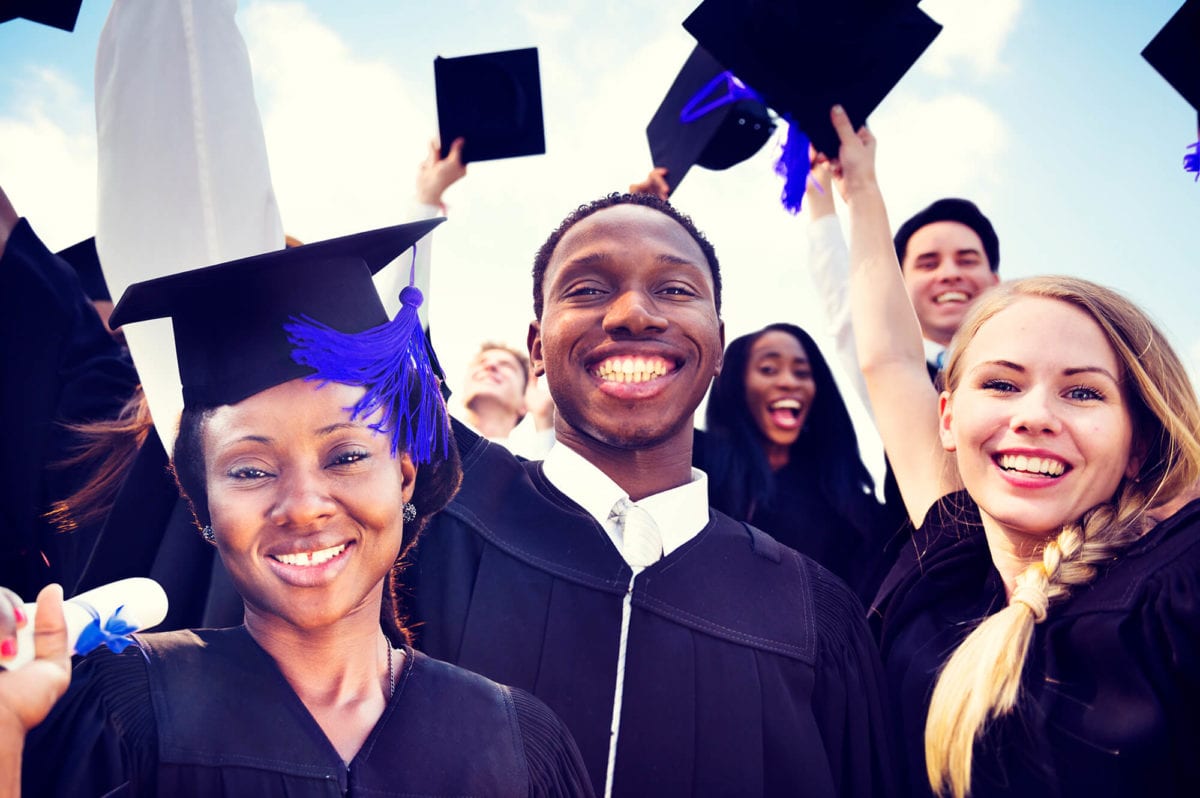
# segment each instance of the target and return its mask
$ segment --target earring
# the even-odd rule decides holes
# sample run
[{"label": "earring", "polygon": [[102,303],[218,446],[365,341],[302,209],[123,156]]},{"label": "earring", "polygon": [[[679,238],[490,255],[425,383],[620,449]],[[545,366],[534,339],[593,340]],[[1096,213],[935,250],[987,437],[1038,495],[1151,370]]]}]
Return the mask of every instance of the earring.
[{"label": "earring", "polygon": [[405,523],[410,523],[417,517],[417,510],[415,506],[412,502],[405,502],[403,506],[403,513],[402,518]]},{"label": "earring", "polygon": [[202,536],[207,543],[215,543],[215,534],[211,525],[205,525],[201,531]]}]

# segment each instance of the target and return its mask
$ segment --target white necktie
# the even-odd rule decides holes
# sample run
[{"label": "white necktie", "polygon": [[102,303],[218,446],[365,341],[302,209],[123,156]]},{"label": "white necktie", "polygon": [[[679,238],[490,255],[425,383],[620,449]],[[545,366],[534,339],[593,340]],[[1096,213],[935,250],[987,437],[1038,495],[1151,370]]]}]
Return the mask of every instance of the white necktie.
[{"label": "white necktie", "polygon": [[622,530],[622,548],[624,558],[631,567],[646,568],[661,559],[663,552],[662,540],[657,524],[647,511],[626,498],[621,498],[614,506],[609,518],[617,523]]}]

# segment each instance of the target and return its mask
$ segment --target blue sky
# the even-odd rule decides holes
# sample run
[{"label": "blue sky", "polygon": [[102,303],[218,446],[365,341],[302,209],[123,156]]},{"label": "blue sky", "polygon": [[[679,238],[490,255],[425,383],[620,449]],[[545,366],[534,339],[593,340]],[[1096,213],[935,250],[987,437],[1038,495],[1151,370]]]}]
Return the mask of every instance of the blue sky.
[{"label": "blue sky", "polygon": [[[643,130],[693,43],[680,24],[697,0],[605,4],[575,0],[442,0],[436,3],[354,0],[333,3],[242,0],[238,18],[250,51],[275,186],[286,230],[305,241],[403,221],[427,140],[437,131],[431,76],[433,57],[530,46],[540,47],[548,155],[473,165],[466,179],[446,194],[451,216],[434,245],[433,326],[451,375],[483,338],[500,338],[522,345],[530,312],[529,270],[536,247],[571,207],[642,178],[651,166]],[[1180,166],[1185,147],[1196,138],[1196,113],[1143,61],[1139,52],[1182,1],[926,0],[920,7],[946,26],[941,36],[869,121],[880,139],[879,171],[893,226],[937,197],[959,195],[976,200],[1000,232],[1003,278],[1057,272],[1084,276],[1123,290],[1156,317],[1195,375],[1200,374],[1200,315],[1192,309],[1199,284],[1196,240],[1200,187]],[[0,184],[54,248],[92,234],[95,221],[95,136],[92,112],[92,74],[96,43],[111,3],[87,0],[73,35],[21,21],[0,25]],[[822,319],[804,265],[804,221],[780,209],[770,144],[758,156],[723,173],[693,170],[673,198],[715,243],[725,271],[727,333],[731,337],[780,319],[800,323],[822,340]]]}]

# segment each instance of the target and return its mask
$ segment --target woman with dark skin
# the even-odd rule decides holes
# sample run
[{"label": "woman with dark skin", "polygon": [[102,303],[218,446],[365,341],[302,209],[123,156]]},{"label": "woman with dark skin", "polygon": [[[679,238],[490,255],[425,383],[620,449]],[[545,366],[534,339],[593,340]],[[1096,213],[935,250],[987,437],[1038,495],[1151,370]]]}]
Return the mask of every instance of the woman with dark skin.
[{"label": "woman with dark skin", "polygon": [[713,384],[706,411],[706,432],[697,432],[694,463],[708,474],[710,504],[732,517],[752,523],[785,544],[815,559],[847,582],[866,604],[871,598],[884,569],[885,544],[897,528],[873,496],[873,481],[859,456],[855,430],[828,365],[812,337],[795,325],[779,323],[736,339],[726,349],[723,368]]},{"label": "woman with dark skin", "polygon": [[[142,635],[121,655],[98,651],[67,676],[54,588],[40,598],[36,670],[0,674],[0,733],[5,751],[20,750],[26,733],[49,708],[46,698],[70,684],[70,691],[25,742],[23,785],[27,795],[100,794],[251,795],[394,794],[590,794],[589,782],[570,736],[550,711],[532,697],[414,652],[398,617],[394,579],[402,556],[428,518],[450,501],[462,476],[436,380],[423,356],[424,341],[410,290],[398,320],[388,322],[369,275],[434,225],[428,222],[385,229],[177,275],[131,287],[115,314],[123,323],[163,315],[173,316],[186,404],[172,461],[206,540],[215,545],[245,605],[243,627]],[[373,376],[358,379],[328,370],[347,361],[355,347],[386,356]],[[0,635],[17,623],[11,601],[0,602]],[[14,680],[42,687],[22,695],[9,688]],[[213,321],[213,295],[221,295],[226,313]],[[354,365],[372,369],[381,363],[364,358]]]}]

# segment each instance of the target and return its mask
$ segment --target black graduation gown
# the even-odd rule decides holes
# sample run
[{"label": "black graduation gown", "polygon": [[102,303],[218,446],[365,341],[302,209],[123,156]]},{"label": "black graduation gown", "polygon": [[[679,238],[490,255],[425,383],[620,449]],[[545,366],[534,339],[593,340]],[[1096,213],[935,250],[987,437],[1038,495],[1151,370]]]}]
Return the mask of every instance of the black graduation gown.
[{"label": "black graduation gown", "polygon": [[[1195,501],[1133,544],[1090,584],[1051,608],[1047,619],[1036,627],[1016,712],[993,725],[974,749],[972,798],[995,796],[1195,796],[1200,790],[1200,566],[1200,501]],[[1004,605],[1003,584],[991,561],[976,506],[964,492],[946,497],[934,506],[885,583],[872,616],[881,631],[881,648],[890,687],[897,700],[906,744],[911,795],[927,795],[922,740],[929,698],[939,666],[979,620]]]},{"label": "black graduation gown", "polygon": [[[761,532],[715,512],[699,535],[642,573],[633,581],[614,795],[744,795],[861,796],[889,794],[892,781],[879,662],[857,599],[829,572]],[[462,491],[423,534],[407,577],[414,597],[408,602],[420,646],[430,654],[536,694],[562,718],[575,737],[599,795],[605,780],[624,597],[633,574],[598,523],[546,481],[540,463],[521,463],[504,450],[455,425],[465,473]]]},{"label": "black graduation gown", "polygon": [[6,299],[5,311],[0,316],[0,359],[7,371],[0,399],[5,438],[0,454],[0,583],[30,599],[41,586],[55,580],[71,587],[90,551],[96,529],[61,534],[42,517],[53,500],[64,498],[81,485],[87,470],[51,468],[70,453],[74,440],[62,425],[115,417],[137,385],[137,375],[127,354],[105,329],[82,288],[73,269],[45,247],[24,218],[11,233],[0,261],[0,295]]},{"label": "black graduation gown", "polygon": [[[876,501],[872,495],[863,494],[858,497],[860,518],[871,519],[869,534],[864,535],[828,499],[820,489],[820,463],[794,458],[786,466],[771,475],[774,482],[774,500],[770,506],[755,506],[744,519],[730,507],[719,508],[737,519],[747,521],[785,545],[811,558],[847,583],[866,607],[874,596],[880,583],[894,561],[897,548],[893,541],[902,529],[907,537],[908,529],[898,515]],[[714,436],[700,430],[695,430],[693,464],[710,475],[710,498],[719,494],[714,475],[726,472],[716,460],[728,456]]]},{"label": "black graduation gown", "polygon": [[139,645],[114,656],[103,650],[85,659],[75,670],[70,691],[27,739],[23,765],[23,794],[30,796],[140,795],[185,796],[459,796],[590,795],[590,786],[576,749],[561,722],[538,700],[408,649],[391,701],[353,761],[347,767],[270,658],[241,626],[233,629],[188,631],[137,636]]}]

